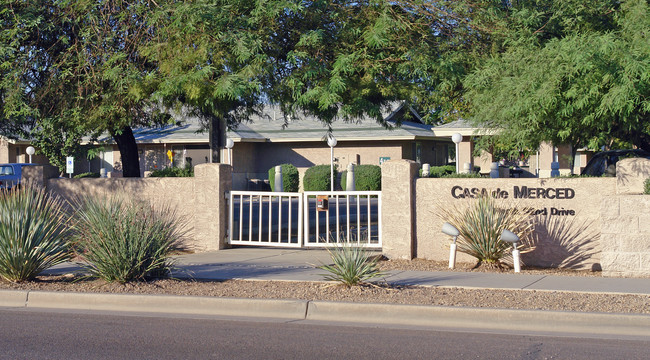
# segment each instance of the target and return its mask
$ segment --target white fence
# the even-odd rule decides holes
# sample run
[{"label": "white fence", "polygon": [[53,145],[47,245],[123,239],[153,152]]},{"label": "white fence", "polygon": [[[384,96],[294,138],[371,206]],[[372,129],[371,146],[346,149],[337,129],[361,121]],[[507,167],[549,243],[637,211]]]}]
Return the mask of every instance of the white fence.
[{"label": "white fence", "polygon": [[[333,192],[312,192],[296,193],[231,191],[229,195],[229,222],[228,235],[229,243],[233,245],[244,245],[290,247],[321,247],[332,246],[342,242],[353,242],[365,247],[382,248],[381,225],[381,192],[364,191],[348,192],[339,191]],[[317,196],[326,196],[328,200],[327,208],[318,209]]]}]

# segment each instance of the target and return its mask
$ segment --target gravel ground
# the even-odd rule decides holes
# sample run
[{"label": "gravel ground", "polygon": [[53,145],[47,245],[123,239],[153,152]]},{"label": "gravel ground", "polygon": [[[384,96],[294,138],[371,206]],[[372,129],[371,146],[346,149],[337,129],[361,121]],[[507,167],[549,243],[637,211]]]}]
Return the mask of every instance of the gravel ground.
[{"label": "gravel ground", "polygon": [[[106,283],[100,280],[79,279],[71,276],[42,276],[33,281],[20,284],[0,282],[0,289],[9,289],[86,292],[160,294],[249,298],[294,299],[382,303],[524,309],[619,313],[635,313],[650,314],[650,295],[624,295],[589,293],[578,293],[551,291],[474,289],[431,287],[370,285],[348,288],[331,283],[321,282],[242,281],[236,280],[209,282],[164,279],[123,285]],[[381,261],[382,270],[398,269],[405,270],[446,270],[446,264],[423,260],[413,261]],[[541,273],[566,276],[600,276],[600,273],[581,271],[550,269],[522,269],[523,273]],[[496,271],[483,269],[472,269],[472,264],[458,264],[457,271]]]}]

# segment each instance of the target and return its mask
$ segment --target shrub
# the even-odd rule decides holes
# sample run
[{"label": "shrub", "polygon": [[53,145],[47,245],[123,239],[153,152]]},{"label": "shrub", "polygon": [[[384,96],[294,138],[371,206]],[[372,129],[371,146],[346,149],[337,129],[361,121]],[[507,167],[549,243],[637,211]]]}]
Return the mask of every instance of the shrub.
[{"label": "shrub", "polygon": [[455,174],[457,173],[447,174],[440,177],[442,178],[480,178],[481,176],[481,174],[474,172],[470,172],[472,173],[465,173]]},{"label": "shrub", "polygon": [[194,177],[194,172],[192,167],[188,165],[184,168],[174,167],[169,167],[162,169],[158,169],[151,172],[150,177]]},{"label": "shrub", "polygon": [[649,178],[645,180],[644,185],[644,194],[649,194],[650,196],[650,178]]},{"label": "shrub", "polygon": [[[298,170],[294,165],[290,164],[281,164],[282,169],[283,181],[283,192],[297,192],[299,189],[299,174]],[[273,191],[275,188],[275,166],[268,170],[268,177],[270,186]]]},{"label": "shrub", "polygon": [[0,277],[12,282],[20,282],[33,279],[42,271],[50,267],[70,259],[71,253],[68,241],[70,230],[66,225],[69,217],[64,210],[62,201],[47,194],[43,188],[35,189],[29,186],[25,186],[20,189],[15,188],[8,191],[0,191]]},{"label": "shrub", "polygon": [[[357,165],[355,168],[355,189],[358,191],[381,191],[381,167],[376,165]],[[347,171],[344,171],[341,176],[341,188],[346,191],[347,181]]]},{"label": "shrub", "polygon": [[344,243],[331,249],[328,248],[333,264],[320,266],[319,268],[329,272],[323,275],[325,280],[339,282],[348,287],[359,285],[367,280],[385,275],[377,267],[379,257],[371,256],[370,252],[365,248],[349,243]]},{"label": "shrub", "polygon": [[504,258],[510,255],[509,251],[511,247],[510,243],[501,241],[500,237],[503,230],[507,229],[517,234],[520,238],[520,250],[524,252],[532,250],[528,243],[528,237],[532,231],[533,226],[529,214],[523,211],[518,210],[515,206],[507,208],[497,206],[495,200],[488,196],[470,199],[466,207],[443,208],[441,216],[443,220],[449,222],[459,230],[460,234],[457,240],[458,251],[462,252],[477,258],[478,262],[477,266],[484,264],[501,268]]},{"label": "shrub", "polygon": [[[446,165],[442,166],[431,166],[430,168],[429,177],[434,178],[439,178],[449,174],[453,174],[456,172],[455,165]],[[419,172],[419,176],[422,177],[422,169],[420,169]]]},{"label": "shrub", "polygon": [[101,278],[106,281],[123,283],[166,275],[173,265],[170,256],[172,251],[179,249],[182,236],[180,229],[182,224],[177,215],[172,209],[166,208],[156,209],[149,203],[132,200],[124,200],[116,197],[106,198],[94,198],[88,197],[78,202],[78,219],[75,238],[79,258],[83,261],[82,265],[92,276]]},{"label": "shrub", "polygon": [[[317,165],[308,169],[305,173],[303,179],[303,187],[304,191],[331,191],[330,165]],[[337,177],[337,170],[335,166],[334,171],[334,176],[335,182]]]},{"label": "shrub", "polygon": [[86,173],[81,173],[74,176],[74,178],[99,178],[100,176],[100,174],[99,173],[91,172],[84,172]]}]

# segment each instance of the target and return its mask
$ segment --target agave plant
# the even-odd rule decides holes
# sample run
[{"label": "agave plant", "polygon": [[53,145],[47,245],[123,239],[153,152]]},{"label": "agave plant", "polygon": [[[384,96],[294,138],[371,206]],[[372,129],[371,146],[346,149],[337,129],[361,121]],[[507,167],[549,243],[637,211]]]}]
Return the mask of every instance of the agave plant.
[{"label": "agave plant", "polygon": [[34,188],[29,185],[7,191],[0,191],[0,277],[11,282],[20,282],[32,279],[45,269],[70,259],[71,253],[68,239],[71,231],[67,225],[69,217],[65,210],[61,200],[50,195],[42,188]]},{"label": "agave plant", "polygon": [[320,266],[319,268],[329,272],[323,275],[325,280],[339,282],[348,287],[359,285],[370,279],[385,275],[378,268],[378,264],[379,258],[371,254],[366,248],[350,242],[346,242],[338,245],[328,251],[331,257],[333,264]]},{"label": "agave plant", "polygon": [[502,267],[506,260],[511,254],[512,245],[500,239],[502,231],[506,229],[512,231],[520,237],[519,250],[523,252],[531,251],[529,236],[533,229],[533,225],[530,214],[526,211],[520,210],[517,206],[512,204],[502,207],[498,206],[495,199],[489,196],[483,196],[475,199],[470,199],[469,203],[464,206],[448,208],[442,207],[441,217],[456,227],[460,233],[457,242],[457,250],[477,258],[477,266],[486,265],[496,267]]},{"label": "agave plant", "polygon": [[84,268],[93,276],[112,282],[124,283],[135,280],[141,280],[167,275],[173,264],[170,253],[179,248],[183,234],[181,230],[183,224],[176,212],[168,208],[156,209],[150,203],[124,199],[117,197],[99,198],[88,197],[78,202],[76,233],[75,237],[78,254]]}]

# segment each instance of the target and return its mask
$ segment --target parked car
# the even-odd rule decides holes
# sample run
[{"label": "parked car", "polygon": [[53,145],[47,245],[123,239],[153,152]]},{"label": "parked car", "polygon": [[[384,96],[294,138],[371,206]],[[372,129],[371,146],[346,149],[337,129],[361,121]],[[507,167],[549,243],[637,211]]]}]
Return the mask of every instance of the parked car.
[{"label": "parked car", "polygon": [[616,176],[616,164],[620,159],[641,157],[650,159],[650,153],[640,149],[629,149],[627,150],[611,150],[597,153],[591,158],[581,173],[581,175],[596,176]]},{"label": "parked car", "polygon": [[15,186],[20,186],[22,175],[22,167],[30,165],[35,165],[37,164],[25,163],[12,163],[8,164],[0,164],[0,189],[8,190]]}]

